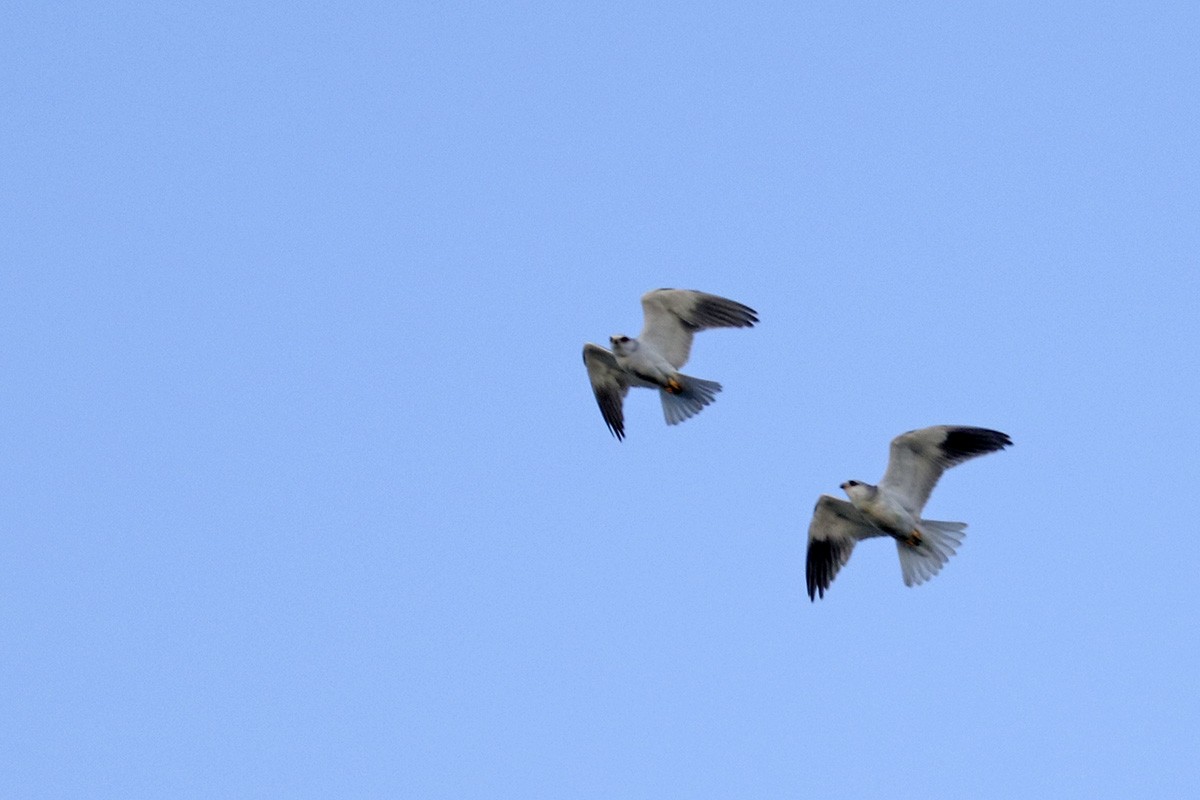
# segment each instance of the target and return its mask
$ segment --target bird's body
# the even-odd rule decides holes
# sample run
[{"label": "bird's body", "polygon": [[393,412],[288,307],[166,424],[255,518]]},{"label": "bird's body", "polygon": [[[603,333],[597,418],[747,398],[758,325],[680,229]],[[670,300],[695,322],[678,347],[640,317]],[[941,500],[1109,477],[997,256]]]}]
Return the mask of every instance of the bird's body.
[{"label": "bird's body", "polygon": [[907,539],[917,526],[917,520],[914,516],[894,494],[880,490],[877,486],[855,481],[841,485],[851,503],[865,518],[882,531],[898,539]]},{"label": "bird's body", "polygon": [[840,484],[850,502],[826,495],[819,497],[810,526],[806,573],[809,598],[822,597],[840,568],[847,562],[857,541],[886,535],[896,540],[904,582],[909,586],[918,585],[937,574],[962,542],[966,523],[929,520],[920,517],[929,495],[945,470],[977,456],[1005,448],[1013,443],[1005,433],[983,428],[944,425],[915,430],[901,435],[892,440],[888,467],[878,486],[854,480]]},{"label": "bird's body", "polygon": [[642,347],[638,340],[628,337],[614,337],[609,338],[615,360],[620,368],[633,375],[657,386],[664,388],[670,383],[679,383],[679,371],[666,358],[662,353],[650,346]]},{"label": "bird's body", "polygon": [[583,358],[598,405],[607,426],[618,440],[624,437],[623,400],[630,387],[659,388],[666,422],[671,426],[693,416],[715,400],[715,396],[722,388],[720,384],[683,374],[679,370],[688,360],[694,332],[717,327],[752,327],[758,320],[754,310],[732,300],[692,290],[660,289],[646,293],[641,299],[645,321],[641,334],[637,338],[618,334],[610,337],[611,351],[594,344],[584,344]]}]

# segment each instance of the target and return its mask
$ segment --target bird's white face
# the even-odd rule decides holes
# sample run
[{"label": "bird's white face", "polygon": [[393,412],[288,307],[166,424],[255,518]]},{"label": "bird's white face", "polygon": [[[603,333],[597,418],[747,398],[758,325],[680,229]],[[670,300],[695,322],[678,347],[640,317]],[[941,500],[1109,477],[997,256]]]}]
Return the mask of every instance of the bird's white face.
[{"label": "bird's white face", "polygon": [[610,342],[614,353],[620,355],[628,355],[637,350],[638,346],[637,340],[624,335],[614,335],[610,337]]},{"label": "bird's white face", "polygon": [[852,501],[863,501],[869,498],[872,493],[873,487],[869,484],[854,480],[850,480],[841,484],[840,487]]}]

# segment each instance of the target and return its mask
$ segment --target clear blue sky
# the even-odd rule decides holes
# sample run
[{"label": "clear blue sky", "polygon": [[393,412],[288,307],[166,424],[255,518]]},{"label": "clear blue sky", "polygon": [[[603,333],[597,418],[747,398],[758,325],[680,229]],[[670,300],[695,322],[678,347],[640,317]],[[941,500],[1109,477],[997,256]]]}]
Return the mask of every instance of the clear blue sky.
[{"label": "clear blue sky", "polygon": [[[0,796],[17,798],[404,797],[423,798],[1182,797],[1200,788],[1197,500],[1200,390],[1200,14],[1195,3],[501,3],[16,3],[0,30],[0,326],[4,379],[0,394]],[[821,603],[808,602],[803,577],[807,525],[815,498],[848,479],[876,480],[892,435],[939,422],[1006,430],[1016,446],[950,471],[926,513],[971,523],[963,549],[929,585],[907,590],[890,544],[862,545]],[[640,330],[639,294],[660,285],[704,289],[756,307],[760,327],[702,334],[688,371],[726,385],[715,406],[668,429],[652,393],[630,395],[624,444],[607,434],[579,359],[582,343]]]}]

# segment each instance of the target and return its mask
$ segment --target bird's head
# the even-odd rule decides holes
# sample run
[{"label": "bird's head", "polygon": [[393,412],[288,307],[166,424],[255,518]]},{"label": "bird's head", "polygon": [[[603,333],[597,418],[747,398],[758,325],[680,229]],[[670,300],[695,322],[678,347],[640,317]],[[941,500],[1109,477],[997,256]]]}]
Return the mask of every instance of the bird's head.
[{"label": "bird's head", "polygon": [[612,335],[610,341],[613,352],[620,355],[627,355],[632,353],[638,349],[638,340],[624,335]]},{"label": "bird's head", "polygon": [[850,480],[841,484],[840,487],[852,501],[868,499],[876,493],[876,487],[870,484],[855,480]]}]

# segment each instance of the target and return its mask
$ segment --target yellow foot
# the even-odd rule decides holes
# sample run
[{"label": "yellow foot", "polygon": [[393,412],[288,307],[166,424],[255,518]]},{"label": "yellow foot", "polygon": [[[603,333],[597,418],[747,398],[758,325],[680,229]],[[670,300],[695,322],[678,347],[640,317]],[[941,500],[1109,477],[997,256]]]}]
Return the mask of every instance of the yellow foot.
[{"label": "yellow foot", "polygon": [[667,380],[664,386],[666,391],[672,394],[681,394],[684,390],[682,383],[677,379],[672,377]]},{"label": "yellow foot", "polygon": [[918,547],[923,543],[923,538],[918,530],[914,529],[905,540],[905,543],[912,547]]}]

